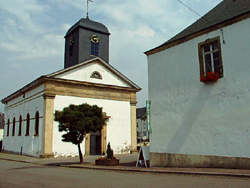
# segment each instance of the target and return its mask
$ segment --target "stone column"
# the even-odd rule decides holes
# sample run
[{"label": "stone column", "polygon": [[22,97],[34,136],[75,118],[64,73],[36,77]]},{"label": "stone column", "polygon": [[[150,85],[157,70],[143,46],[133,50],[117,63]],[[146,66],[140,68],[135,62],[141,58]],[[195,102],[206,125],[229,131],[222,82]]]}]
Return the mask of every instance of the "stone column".
[{"label": "stone column", "polygon": [[43,138],[43,152],[41,156],[39,156],[43,158],[48,157],[52,157],[53,155],[53,132],[54,112],[54,101],[55,95],[51,94],[45,94],[43,95],[44,99],[44,113]]}]

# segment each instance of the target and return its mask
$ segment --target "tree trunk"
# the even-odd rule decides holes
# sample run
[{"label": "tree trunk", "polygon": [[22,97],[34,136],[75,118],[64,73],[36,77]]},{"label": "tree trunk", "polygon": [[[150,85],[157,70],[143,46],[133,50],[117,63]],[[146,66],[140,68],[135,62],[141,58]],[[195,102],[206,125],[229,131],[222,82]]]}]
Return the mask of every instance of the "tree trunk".
[{"label": "tree trunk", "polygon": [[83,162],[83,158],[81,150],[80,143],[78,143],[78,150],[79,154],[80,164],[84,163]]}]

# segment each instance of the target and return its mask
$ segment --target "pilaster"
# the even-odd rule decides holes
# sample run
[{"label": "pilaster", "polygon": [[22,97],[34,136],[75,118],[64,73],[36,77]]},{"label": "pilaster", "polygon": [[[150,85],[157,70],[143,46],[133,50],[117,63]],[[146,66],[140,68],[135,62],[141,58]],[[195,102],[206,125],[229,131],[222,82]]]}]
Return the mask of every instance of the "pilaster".
[{"label": "pilaster", "polygon": [[55,95],[51,94],[45,94],[43,95],[44,99],[44,120],[43,143],[43,152],[41,156],[42,157],[48,157],[53,156],[53,132],[54,112],[54,103]]}]

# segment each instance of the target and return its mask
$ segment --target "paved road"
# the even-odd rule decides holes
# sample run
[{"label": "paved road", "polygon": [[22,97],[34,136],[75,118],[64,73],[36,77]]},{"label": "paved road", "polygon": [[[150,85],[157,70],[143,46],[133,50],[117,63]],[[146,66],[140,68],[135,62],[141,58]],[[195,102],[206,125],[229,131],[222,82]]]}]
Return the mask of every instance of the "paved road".
[{"label": "paved road", "polygon": [[0,188],[50,188],[58,188],[56,187],[65,188],[112,188],[132,188],[136,187],[140,188],[145,187],[156,188],[160,187],[169,188],[209,188],[245,188],[250,187],[250,179],[242,178],[223,177],[207,176],[174,175],[164,174],[137,173],[127,172],[118,172],[94,170],[65,168],[52,166],[33,165],[33,164],[0,160]]}]

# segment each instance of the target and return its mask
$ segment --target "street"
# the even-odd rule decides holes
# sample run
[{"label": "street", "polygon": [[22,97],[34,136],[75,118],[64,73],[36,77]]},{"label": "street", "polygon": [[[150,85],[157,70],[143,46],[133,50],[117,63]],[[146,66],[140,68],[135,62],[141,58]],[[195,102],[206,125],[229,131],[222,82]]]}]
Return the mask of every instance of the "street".
[{"label": "street", "polygon": [[169,187],[178,188],[183,187],[187,188],[192,187],[211,188],[231,188],[235,187],[239,188],[250,187],[250,179],[219,176],[198,176],[184,175],[143,173],[127,172],[119,172],[96,170],[92,170],[73,168],[66,168],[53,166],[37,165],[35,164],[0,160],[0,188],[38,188],[42,187],[47,188],[58,188],[56,187],[65,188],[76,188],[81,187],[92,188],[131,188],[136,187],[140,188],[145,187]]}]

